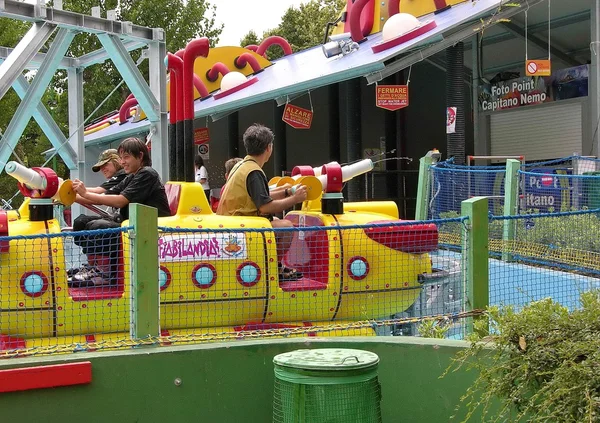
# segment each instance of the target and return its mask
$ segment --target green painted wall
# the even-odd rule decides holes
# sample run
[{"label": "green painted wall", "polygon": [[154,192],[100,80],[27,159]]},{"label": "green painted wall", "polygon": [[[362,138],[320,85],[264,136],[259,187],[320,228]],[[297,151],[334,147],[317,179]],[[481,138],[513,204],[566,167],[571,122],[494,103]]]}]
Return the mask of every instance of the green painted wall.
[{"label": "green painted wall", "polygon": [[[326,348],[335,347],[364,349],[374,352],[380,356],[379,377],[382,387],[382,410],[384,422],[448,422],[458,402],[475,375],[462,371],[439,378],[456,352],[467,344],[459,341],[435,340],[401,337],[355,338],[300,338],[280,340],[250,341],[189,346],[145,348],[129,351],[79,353],[61,356],[2,360],[0,369],[89,360],[92,364],[93,379],[90,385],[0,394],[0,422],[119,422],[204,422],[270,422],[273,390],[273,357],[279,353],[304,348]],[[181,386],[174,385],[175,378],[181,378]]]}]

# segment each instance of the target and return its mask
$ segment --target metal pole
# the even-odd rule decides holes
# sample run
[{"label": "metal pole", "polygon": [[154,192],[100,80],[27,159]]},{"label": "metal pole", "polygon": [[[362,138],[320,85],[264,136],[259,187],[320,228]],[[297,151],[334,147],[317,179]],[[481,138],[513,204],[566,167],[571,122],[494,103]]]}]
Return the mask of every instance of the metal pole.
[{"label": "metal pole", "polygon": [[[75,153],[76,163],[76,168],[70,170],[70,179],[78,178],[85,183],[87,181],[85,165],[84,129],[83,124],[84,120],[83,81],[83,68],[71,68],[67,70],[68,82],[68,105],[69,133],[71,136],[68,141]],[[73,219],[83,213],[83,209],[80,204],[74,203],[71,207],[71,213]]]},{"label": "metal pole", "polygon": [[[362,148],[361,129],[361,91],[360,80],[356,78],[346,81],[347,98],[346,105],[346,132],[347,154],[347,161],[350,163],[361,159]],[[360,186],[358,178],[355,178],[347,182],[348,192],[348,201],[357,201],[360,197]]]},{"label": "metal pole", "polygon": [[592,51],[590,68],[589,81],[590,110],[591,132],[590,136],[591,140],[591,153],[596,156],[600,154],[600,138],[598,133],[600,122],[600,62],[600,2],[594,0],[591,4],[590,14],[591,16],[590,22],[591,26],[591,42],[590,46]]},{"label": "metal pole", "polygon": [[274,143],[275,143],[274,160],[274,176],[279,174],[287,169],[287,148],[286,123],[282,120],[284,107],[280,107],[274,106],[273,117],[274,118],[273,125],[273,130],[275,138]]},{"label": "metal pole", "polygon": [[432,157],[421,157],[420,162],[418,184],[416,207],[415,216],[415,220],[427,220],[427,208],[429,198],[430,176],[430,168],[433,162]]},{"label": "metal pole", "polygon": [[[510,158],[506,163],[505,187],[504,200],[504,216],[511,216],[516,215],[518,209],[519,193],[519,177],[518,172],[522,162]],[[512,261],[513,257],[510,251],[509,247],[516,238],[516,221],[509,219],[504,220],[502,258],[505,261]]]},{"label": "metal pole", "polygon": [[[480,76],[479,73],[479,50],[480,34],[478,33],[471,39],[472,75],[472,86],[471,84],[472,92],[471,99],[472,103],[473,119],[473,128],[474,152],[478,151],[477,147],[479,142],[479,130],[480,132],[479,123],[479,91]],[[469,162],[471,158],[469,155]]]},{"label": "metal pole", "polygon": [[152,161],[153,167],[159,174],[165,183],[172,175],[169,175],[168,131],[166,79],[166,71],[164,63],[164,58],[166,54],[166,46],[164,36],[164,31],[158,27],[154,31],[156,41],[149,44],[149,85],[152,93],[158,101],[158,120],[152,123],[152,127],[154,131],[151,141],[152,145]]},{"label": "metal pole", "polygon": [[160,332],[159,313],[159,266],[157,245],[158,245],[157,209],[135,203],[129,205],[130,213],[130,221],[134,228],[129,237],[125,236],[125,242],[131,242],[129,251],[132,269],[130,284],[131,307],[130,334],[133,339],[140,339],[159,336]]},{"label": "metal pole", "polygon": [[[484,197],[476,197],[463,201],[461,205],[461,216],[467,216],[468,220],[463,228],[462,237],[462,255],[463,267],[467,266],[463,271],[463,278],[466,295],[462,298],[466,298],[465,311],[485,309],[489,304],[489,272],[488,259],[489,255],[488,248],[488,200]],[[467,319],[467,333],[473,333],[473,319]],[[485,328],[482,332],[488,332]]]}]

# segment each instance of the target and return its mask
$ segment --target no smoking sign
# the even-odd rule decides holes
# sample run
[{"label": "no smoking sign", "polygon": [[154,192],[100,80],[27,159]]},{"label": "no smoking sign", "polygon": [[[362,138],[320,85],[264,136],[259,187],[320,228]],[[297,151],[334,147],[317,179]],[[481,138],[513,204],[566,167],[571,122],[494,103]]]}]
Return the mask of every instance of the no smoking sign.
[{"label": "no smoking sign", "polygon": [[551,65],[550,60],[526,60],[526,76],[551,76]]},{"label": "no smoking sign", "polygon": [[202,157],[204,160],[208,160],[209,158],[209,144],[207,143],[208,144],[203,144],[198,147],[198,152]]}]

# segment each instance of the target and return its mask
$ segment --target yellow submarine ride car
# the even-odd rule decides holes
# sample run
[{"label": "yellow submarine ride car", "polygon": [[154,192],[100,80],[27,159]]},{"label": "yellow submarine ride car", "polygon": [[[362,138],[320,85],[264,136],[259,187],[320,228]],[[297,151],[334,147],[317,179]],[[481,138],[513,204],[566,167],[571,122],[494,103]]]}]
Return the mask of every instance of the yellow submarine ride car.
[{"label": "yellow submarine ride car", "polygon": [[[160,230],[158,243],[161,335],[233,332],[301,326],[317,326],[340,322],[386,318],[411,306],[421,292],[420,275],[432,273],[429,253],[437,249],[438,237],[436,225],[409,222],[399,226],[397,206],[392,202],[373,202],[343,203],[340,190],[321,190],[333,179],[344,182],[369,167],[370,160],[350,169],[333,165],[321,175],[313,176],[316,168],[302,167],[289,179],[271,180],[275,183],[303,183],[310,187],[309,200],[302,208],[284,215],[297,229],[283,263],[296,269],[304,276],[296,280],[279,280],[275,234],[268,220],[260,217],[224,217],[213,213],[200,184],[171,181],[165,185],[173,216],[157,219]],[[69,284],[68,267],[71,241],[52,214],[53,202],[73,203],[74,197],[69,181],[61,182],[50,169],[21,169],[15,175],[21,190],[28,198],[18,211],[0,211],[0,351],[46,345],[99,342],[114,339],[127,339],[130,321],[131,231],[119,233],[120,251],[119,270],[116,283],[109,286],[76,287]],[[373,334],[372,330],[356,329],[345,334]],[[38,237],[19,239],[21,235]],[[6,170],[16,167],[10,162]]]}]

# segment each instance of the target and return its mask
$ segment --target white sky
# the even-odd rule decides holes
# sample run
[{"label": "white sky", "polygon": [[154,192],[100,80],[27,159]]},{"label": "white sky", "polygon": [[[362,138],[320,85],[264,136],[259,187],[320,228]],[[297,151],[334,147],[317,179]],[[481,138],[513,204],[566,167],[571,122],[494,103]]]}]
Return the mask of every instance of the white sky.
[{"label": "white sky", "polygon": [[250,30],[254,30],[260,40],[262,34],[265,30],[274,28],[279,24],[284,13],[291,6],[298,7],[301,3],[305,3],[309,0],[207,0],[212,4],[216,6],[216,24],[223,23],[224,27],[218,45],[221,46],[229,45],[234,46],[239,46],[240,39]]}]

